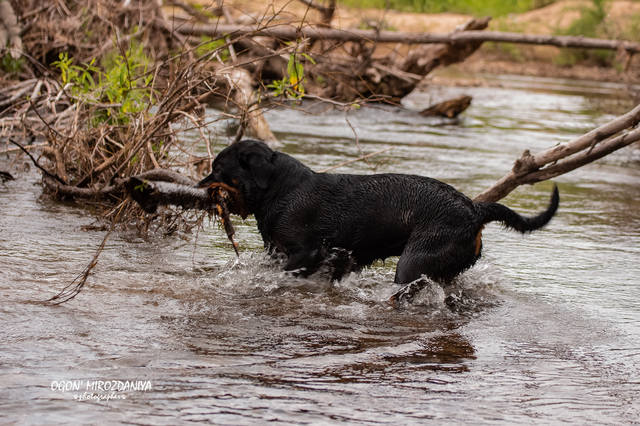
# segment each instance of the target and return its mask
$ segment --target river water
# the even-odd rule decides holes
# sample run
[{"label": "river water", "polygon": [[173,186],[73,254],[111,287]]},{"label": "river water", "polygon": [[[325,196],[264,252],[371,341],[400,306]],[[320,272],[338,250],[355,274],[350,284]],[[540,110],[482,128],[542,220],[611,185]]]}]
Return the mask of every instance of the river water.
[{"label": "river water", "polygon": [[[263,255],[253,219],[235,221],[242,256],[237,260],[223,232],[213,223],[198,235],[141,237],[125,231],[112,235],[86,288],[73,301],[56,307],[28,303],[54,295],[87,265],[105,232],[82,228],[94,224],[90,212],[75,205],[52,202],[42,196],[37,173],[12,170],[18,179],[0,186],[0,424],[98,423],[175,424],[202,422],[237,425],[275,421],[281,424],[444,424],[638,424],[640,414],[640,172],[637,150],[629,148],[556,180],[562,197],[558,214],[546,229],[523,237],[493,224],[485,228],[483,260],[457,280],[447,296],[436,284],[423,291],[412,306],[396,311],[384,302],[395,291],[393,258],[333,284],[321,276],[303,279],[291,277]],[[491,80],[495,87],[465,88],[475,101],[459,122],[426,119],[411,111],[423,105],[428,94],[411,95],[404,109],[377,107],[343,112],[305,103],[294,110],[272,110],[266,114],[284,149],[317,170],[385,148],[393,148],[375,158],[343,167],[338,171],[355,173],[400,172],[427,175],[448,182],[473,197],[505,174],[524,149],[541,150],[580,135],[631,107],[621,100],[624,87],[544,79],[505,77]],[[529,215],[547,206],[551,183],[520,188],[502,202]],[[1,158],[0,169],[10,168],[11,159]],[[453,310],[443,302],[448,295],[456,301]]]}]

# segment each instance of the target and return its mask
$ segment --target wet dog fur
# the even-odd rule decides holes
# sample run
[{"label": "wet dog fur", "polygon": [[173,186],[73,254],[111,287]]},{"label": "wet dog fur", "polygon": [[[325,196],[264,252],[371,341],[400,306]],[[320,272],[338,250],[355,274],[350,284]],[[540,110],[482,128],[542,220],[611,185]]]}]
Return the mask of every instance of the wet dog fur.
[{"label": "wet dog fur", "polygon": [[215,183],[223,183],[237,189],[245,200],[242,210],[230,206],[231,213],[255,216],[266,249],[272,253],[280,253],[286,256],[285,271],[296,271],[304,277],[313,273],[327,263],[332,269],[332,279],[339,279],[348,271],[361,269],[377,260],[399,255],[394,281],[399,284],[409,284],[425,276],[437,282],[447,283],[474,264],[481,255],[481,233],[484,225],[493,221],[502,222],[506,227],[524,233],[539,229],[549,222],[558,208],[559,198],[556,186],[547,209],[534,217],[524,217],[500,203],[476,203],[450,185],[428,177],[400,174],[382,174],[364,175],[317,173],[291,156],[271,149],[264,142],[247,139],[238,142],[222,150],[213,161],[211,174],[197,185],[203,188]]}]

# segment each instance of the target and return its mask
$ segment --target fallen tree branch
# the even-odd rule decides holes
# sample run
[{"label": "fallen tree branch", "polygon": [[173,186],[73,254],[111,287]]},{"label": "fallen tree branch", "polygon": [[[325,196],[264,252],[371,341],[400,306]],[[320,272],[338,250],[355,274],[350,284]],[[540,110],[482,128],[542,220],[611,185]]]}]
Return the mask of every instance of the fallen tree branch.
[{"label": "fallen tree branch", "polygon": [[151,181],[137,177],[132,177],[127,180],[125,184],[127,191],[136,202],[148,213],[154,213],[159,205],[174,205],[179,206],[185,209],[194,209],[212,211],[216,204],[215,200],[210,196],[207,188],[198,188],[193,186],[167,182]]},{"label": "fallen tree branch", "polygon": [[491,187],[477,196],[473,201],[480,202],[490,202],[502,199],[517,187],[523,184],[531,184],[552,178],[568,172],[603,157],[608,154],[640,140],[640,129],[635,129],[621,135],[615,135],[640,123],[640,104],[627,113],[591,131],[569,143],[561,144],[533,156],[527,149],[515,163],[511,171],[499,180]]},{"label": "fallen tree branch", "polygon": [[244,200],[238,190],[221,183],[215,183],[204,188],[165,182],[154,182],[133,177],[125,183],[128,194],[148,213],[155,213],[159,205],[172,205],[179,206],[185,209],[195,209],[204,210],[210,213],[215,213],[224,229],[232,245],[237,256],[239,256],[238,245],[234,239],[235,231],[230,219],[230,213],[238,214],[244,218],[248,215],[244,204]]},{"label": "fallen tree branch", "polygon": [[560,159],[589,147],[593,146],[597,143],[618,133],[623,130],[636,125],[640,122],[640,104],[627,113],[591,131],[567,144],[561,144],[535,156],[533,160],[536,164],[543,165]]},{"label": "fallen tree branch", "polygon": [[466,95],[461,96],[435,104],[419,112],[423,116],[440,116],[449,118],[453,118],[457,116],[469,107],[473,97]]},{"label": "fallen tree branch", "polygon": [[[121,195],[127,190],[127,186],[132,179],[139,181],[145,180],[154,181],[161,183],[171,183],[182,187],[195,185],[195,182],[184,176],[174,171],[166,169],[153,169],[128,178],[118,178],[114,180],[113,184],[104,186],[99,188],[91,188],[69,185],[62,183],[47,175],[43,176],[43,181],[45,185],[58,194],[63,196],[84,199],[101,199],[113,195]],[[205,196],[207,191],[204,191]]]},{"label": "fallen tree branch", "polygon": [[528,173],[523,179],[523,183],[530,184],[550,179],[573,170],[605,156],[619,149],[636,142],[640,141],[640,129],[636,129],[625,134],[600,143],[592,150],[586,150],[568,159],[547,167],[535,172]]},{"label": "fallen tree branch", "polygon": [[[380,39],[376,39],[371,43],[354,43],[348,50],[348,56],[337,53],[326,57],[318,57],[316,63],[309,66],[308,91],[322,97],[342,100],[365,99],[377,101],[397,102],[415,89],[419,82],[436,67],[462,61],[479,48],[482,42],[443,43],[424,45],[414,48],[404,57],[393,54],[374,59],[373,54]],[[488,26],[489,18],[471,19],[454,31],[461,32],[471,30],[483,30]]]},{"label": "fallen tree branch", "polygon": [[521,44],[547,45],[565,48],[602,49],[609,50],[623,50],[631,54],[640,53],[640,43],[624,40],[612,40],[591,38],[579,36],[560,36],[525,34],[494,31],[481,31],[473,30],[448,33],[414,33],[395,31],[383,31],[352,29],[333,29],[314,27],[299,27],[286,24],[268,27],[222,24],[213,25],[203,24],[185,24],[177,26],[177,31],[184,35],[201,36],[239,35],[266,36],[284,40],[294,40],[300,38],[307,38],[311,40],[329,40],[358,42],[367,41],[382,43],[426,44],[440,43],[449,44],[476,42],[501,42]]}]

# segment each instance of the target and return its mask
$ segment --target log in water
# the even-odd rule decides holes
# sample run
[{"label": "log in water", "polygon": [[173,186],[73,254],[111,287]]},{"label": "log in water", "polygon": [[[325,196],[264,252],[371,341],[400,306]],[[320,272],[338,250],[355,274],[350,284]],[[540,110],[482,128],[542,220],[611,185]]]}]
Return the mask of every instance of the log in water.
[{"label": "log in water", "polygon": [[196,209],[201,210],[214,211],[216,204],[214,198],[210,196],[207,188],[199,188],[182,184],[167,182],[146,180],[135,177],[131,177],[125,185],[128,192],[131,196],[143,209],[146,213],[155,213],[159,205],[174,205],[179,206],[185,209]]}]

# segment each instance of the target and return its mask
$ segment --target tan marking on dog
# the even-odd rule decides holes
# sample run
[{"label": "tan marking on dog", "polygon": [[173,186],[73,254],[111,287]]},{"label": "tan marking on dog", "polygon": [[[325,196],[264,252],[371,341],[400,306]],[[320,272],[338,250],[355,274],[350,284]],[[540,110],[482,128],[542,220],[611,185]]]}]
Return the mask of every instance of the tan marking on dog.
[{"label": "tan marking on dog", "polygon": [[479,257],[480,253],[482,246],[482,231],[484,227],[483,225],[478,232],[475,239],[475,255]]}]

